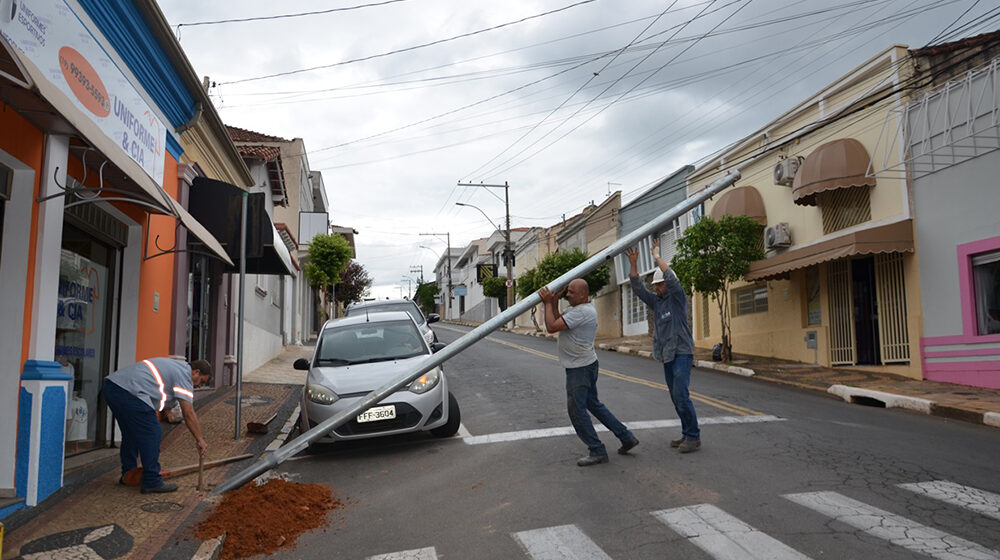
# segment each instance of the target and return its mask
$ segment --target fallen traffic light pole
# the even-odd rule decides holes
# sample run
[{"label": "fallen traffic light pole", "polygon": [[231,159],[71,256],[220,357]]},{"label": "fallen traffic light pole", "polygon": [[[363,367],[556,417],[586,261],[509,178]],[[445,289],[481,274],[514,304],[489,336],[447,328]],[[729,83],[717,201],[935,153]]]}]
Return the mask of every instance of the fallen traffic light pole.
[{"label": "fallen traffic light pole", "polygon": [[[213,493],[220,494],[239,487],[307,448],[312,443],[370,408],[430,370],[440,365],[541,302],[537,293],[533,293],[434,354],[411,371],[400,375],[368,395],[353,406],[325,420],[285,445],[272,452],[264,454],[258,461],[215,487]],[[655,219],[617,241],[553,281],[546,286],[554,293],[558,292],[572,280],[584,276],[626,249],[635,245],[641,240],[669,226],[675,219],[736,182],[742,176],[738,170],[715,181],[697,194],[686,199]]]}]

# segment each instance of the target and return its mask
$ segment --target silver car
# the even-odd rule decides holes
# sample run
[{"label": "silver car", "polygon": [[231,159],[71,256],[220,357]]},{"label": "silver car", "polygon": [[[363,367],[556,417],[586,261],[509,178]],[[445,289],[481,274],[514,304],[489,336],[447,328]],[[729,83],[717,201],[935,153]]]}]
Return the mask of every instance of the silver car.
[{"label": "silver car", "polygon": [[359,302],[351,305],[345,311],[345,316],[355,316],[359,314],[394,311],[405,311],[411,316],[418,326],[428,344],[439,340],[428,324],[440,321],[440,316],[435,313],[429,313],[426,317],[414,301],[407,299],[388,299],[386,300],[375,300]]},{"label": "silver car", "polygon": [[[300,359],[295,361],[294,368],[309,371],[302,399],[300,426],[303,432],[353,405],[372,392],[424,360],[433,352],[444,348],[444,343],[427,343],[414,320],[406,312],[394,312],[363,314],[328,321],[320,332],[312,360]],[[440,365],[323,437],[319,442],[330,442],[426,431],[438,437],[451,437],[458,431],[461,420],[458,403],[449,391],[447,379]]]}]

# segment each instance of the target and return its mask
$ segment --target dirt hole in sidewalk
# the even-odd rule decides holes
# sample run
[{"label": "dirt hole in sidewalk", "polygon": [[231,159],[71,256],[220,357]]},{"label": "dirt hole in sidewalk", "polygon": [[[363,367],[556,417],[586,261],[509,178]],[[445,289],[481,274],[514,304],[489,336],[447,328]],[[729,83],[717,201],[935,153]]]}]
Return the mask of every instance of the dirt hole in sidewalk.
[{"label": "dirt hole in sidewalk", "polygon": [[279,478],[272,478],[260,485],[251,483],[223,495],[221,501],[209,515],[195,529],[195,536],[203,541],[226,534],[221,555],[223,560],[240,559],[270,553],[280,549],[294,549],[297,537],[302,533],[327,525],[327,515],[332,510],[342,508],[345,504],[335,497],[330,487],[322,484],[308,484],[289,482]]}]

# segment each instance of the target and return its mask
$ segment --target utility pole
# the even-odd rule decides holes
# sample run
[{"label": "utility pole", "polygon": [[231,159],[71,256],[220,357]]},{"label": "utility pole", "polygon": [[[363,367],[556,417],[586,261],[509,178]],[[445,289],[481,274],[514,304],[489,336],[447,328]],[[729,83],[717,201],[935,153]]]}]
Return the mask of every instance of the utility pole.
[{"label": "utility pole", "polygon": [[495,188],[503,188],[505,193],[505,203],[506,229],[503,233],[505,238],[504,261],[506,266],[507,307],[511,307],[514,303],[513,274],[512,270],[514,258],[514,252],[511,245],[510,230],[509,189],[509,184],[505,181],[503,185],[495,184],[486,184],[480,183],[478,184],[458,182],[457,186],[472,187]]},{"label": "utility pole", "polygon": [[442,301],[445,305],[444,314],[446,320],[450,318],[450,312],[452,308],[453,291],[452,276],[452,270],[450,250],[450,232],[444,233],[418,233],[422,236],[433,236],[437,237],[442,235],[446,236],[447,249],[446,250],[445,257],[447,265],[447,298],[443,298]]},{"label": "utility pole", "polygon": [[421,284],[424,282],[423,269],[423,265],[415,265],[410,267],[409,272],[414,274],[415,272],[419,273],[419,281]]}]

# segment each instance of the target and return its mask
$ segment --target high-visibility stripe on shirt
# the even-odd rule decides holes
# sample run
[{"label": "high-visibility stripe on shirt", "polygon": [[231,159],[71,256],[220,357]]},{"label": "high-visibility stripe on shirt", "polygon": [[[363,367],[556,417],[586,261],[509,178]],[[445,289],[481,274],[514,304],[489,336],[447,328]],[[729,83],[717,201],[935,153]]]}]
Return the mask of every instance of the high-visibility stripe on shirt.
[{"label": "high-visibility stripe on shirt", "polygon": [[194,393],[188,390],[183,387],[174,385],[173,390],[175,394],[180,394],[188,397],[193,400],[194,398]]},{"label": "high-visibility stripe on shirt", "polygon": [[156,381],[160,395],[160,402],[157,411],[162,411],[168,398],[165,390],[165,386],[161,374],[154,364],[149,360],[143,360],[143,363],[149,367],[151,373]]}]

